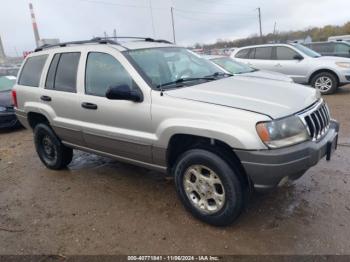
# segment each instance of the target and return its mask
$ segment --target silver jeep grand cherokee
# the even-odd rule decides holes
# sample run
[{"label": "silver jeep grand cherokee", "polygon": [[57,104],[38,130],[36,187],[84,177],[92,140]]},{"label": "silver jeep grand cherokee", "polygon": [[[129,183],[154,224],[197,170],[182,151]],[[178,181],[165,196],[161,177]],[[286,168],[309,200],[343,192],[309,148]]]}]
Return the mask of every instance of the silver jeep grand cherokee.
[{"label": "silver jeep grand cherokee", "polygon": [[40,48],[26,58],[13,91],[13,97],[18,118],[24,126],[33,129],[36,150],[41,160],[49,169],[64,169],[72,160],[73,148],[111,157],[122,161],[173,174],[178,194],[185,207],[196,217],[213,225],[228,225],[238,217],[247,200],[250,189],[269,189],[298,178],[326,155],[328,160],[337,143],[338,124],[330,118],[329,109],[316,90],[292,83],[246,77],[242,75],[232,76],[214,64],[185,49],[160,40],[146,39],[122,43],[106,39],[95,39],[88,41],[73,42]]}]

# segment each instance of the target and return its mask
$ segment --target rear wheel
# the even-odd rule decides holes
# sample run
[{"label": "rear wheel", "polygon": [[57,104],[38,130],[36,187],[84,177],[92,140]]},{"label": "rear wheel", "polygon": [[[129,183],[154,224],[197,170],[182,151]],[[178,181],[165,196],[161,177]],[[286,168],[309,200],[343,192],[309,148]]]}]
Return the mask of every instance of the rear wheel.
[{"label": "rear wheel", "polygon": [[65,168],[71,161],[73,157],[73,150],[63,145],[59,139],[50,127],[46,124],[42,124],[35,125],[34,132],[34,139],[36,150],[40,159],[44,163],[46,167],[57,170]]},{"label": "rear wheel", "polygon": [[231,167],[223,158],[212,152],[201,149],[193,149],[184,153],[178,160],[174,169],[175,183],[178,194],[183,204],[194,216],[207,223],[218,226],[223,226],[228,225],[235,221],[240,214],[244,206],[245,199],[244,197],[245,187],[240,178],[239,169]]},{"label": "rear wheel", "polygon": [[328,72],[322,72],[317,74],[312,78],[311,83],[312,86],[317,89],[323,94],[330,94],[334,93],[337,89],[338,85],[338,80],[336,76],[332,73]]}]

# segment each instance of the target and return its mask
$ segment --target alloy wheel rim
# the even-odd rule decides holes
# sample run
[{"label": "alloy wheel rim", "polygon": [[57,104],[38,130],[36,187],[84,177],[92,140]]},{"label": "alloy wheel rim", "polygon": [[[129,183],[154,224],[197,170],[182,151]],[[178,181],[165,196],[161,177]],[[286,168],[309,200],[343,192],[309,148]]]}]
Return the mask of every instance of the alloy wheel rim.
[{"label": "alloy wheel rim", "polygon": [[222,209],[225,203],[225,192],[223,184],[220,178],[214,171],[209,168],[202,165],[192,165],[187,169],[183,178],[183,183],[184,189],[188,198],[193,206],[198,210],[203,213],[208,214],[212,214],[217,212]]},{"label": "alloy wheel rim", "polygon": [[50,160],[51,160],[55,159],[56,155],[56,149],[49,136],[44,136],[42,140],[42,144],[43,150],[45,154],[46,157]]},{"label": "alloy wheel rim", "polygon": [[315,83],[315,87],[321,91],[319,92],[325,92],[331,89],[333,84],[332,80],[331,78],[326,76],[322,76],[317,79]]}]

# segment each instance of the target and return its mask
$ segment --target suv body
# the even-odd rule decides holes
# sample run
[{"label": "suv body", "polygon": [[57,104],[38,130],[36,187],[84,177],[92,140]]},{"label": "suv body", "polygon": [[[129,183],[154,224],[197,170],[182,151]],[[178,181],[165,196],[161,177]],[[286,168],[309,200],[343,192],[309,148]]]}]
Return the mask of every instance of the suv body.
[{"label": "suv body", "polygon": [[309,48],[319,53],[324,56],[331,56],[346,57],[350,58],[350,42],[342,41],[333,41],[329,42],[315,42],[302,44]]},{"label": "suv body", "polygon": [[72,148],[112,157],[116,159],[174,175],[176,188],[182,202],[193,215],[213,225],[228,225],[239,215],[246,201],[246,192],[250,189],[269,189],[298,178],[327,154],[328,158],[337,143],[338,124],[330,118],[329,110],[316,90],[293,83],[240,76],[230,76],[214,64],[187,50],[173,45],[149,40],[119,44],[105,41],[39,50],[26,58],[13,92],[17,116],[23,125],[34,130],[34,141],[39,157],[48,168],[57,169],[67,166],[72,159]]},{"label": "suv body", "polygon": [[283,73],[291,77],[296,83],[309,84],[319,89],[321,93],[326,94],[334,93],[337,89],[338,86],[344,85],[350,83],[350,59],[348,58],[322,56],[310,49],[299,44],[271,44],[267,45],[248,46],[235,51],[231,56],[238,61],[245,63],[253,67],[265,70],[269,70]]}]

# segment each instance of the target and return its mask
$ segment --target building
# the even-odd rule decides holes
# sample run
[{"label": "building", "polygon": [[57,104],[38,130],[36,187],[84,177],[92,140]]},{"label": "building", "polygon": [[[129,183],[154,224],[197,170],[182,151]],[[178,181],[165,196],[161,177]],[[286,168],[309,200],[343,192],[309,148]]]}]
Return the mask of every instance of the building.
[{"label": "building", "polygon": [[49,39],[42,38],[44,39],[40,39],[38,42],[38,46],[49,45],[59,44],[60,42],[60,40],[55,38]]}]

